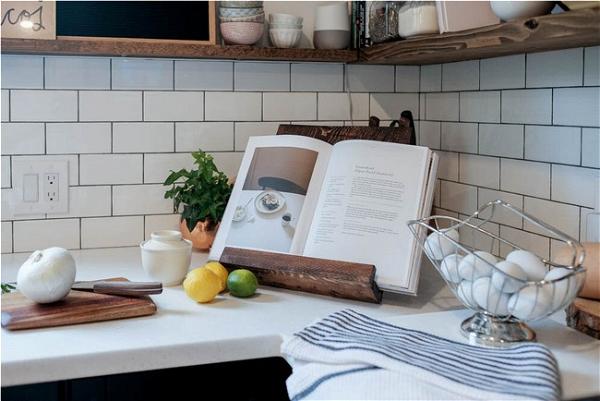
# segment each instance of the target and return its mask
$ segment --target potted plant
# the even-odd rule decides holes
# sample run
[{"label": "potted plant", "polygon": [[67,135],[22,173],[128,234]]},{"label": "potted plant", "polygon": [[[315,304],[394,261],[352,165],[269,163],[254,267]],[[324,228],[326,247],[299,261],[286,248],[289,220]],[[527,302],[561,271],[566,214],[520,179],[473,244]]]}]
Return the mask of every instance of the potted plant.
[{"label": "potted plant", "polygon": [[164,182],[164,186],[173,186],[165,193],[164,198],[173,199],[176,213],[183,206],[181,213],[180,227],[183,237],[192,241],[194,248],[205,250],[209,249],[213,242],[219,224],[222,218],[233,187],[224,173],[218,170],[211,155],[200,150],[192,153],[197,168],[190,171],[183,169],[171,173]]}]

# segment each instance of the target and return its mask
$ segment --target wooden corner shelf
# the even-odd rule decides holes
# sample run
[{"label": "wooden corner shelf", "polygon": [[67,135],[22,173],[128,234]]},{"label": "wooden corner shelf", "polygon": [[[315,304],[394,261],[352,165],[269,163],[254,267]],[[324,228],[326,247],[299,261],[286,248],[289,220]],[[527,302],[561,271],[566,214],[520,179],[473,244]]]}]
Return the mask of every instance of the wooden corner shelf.
[{"label": "wooden corner shelf", "polygon": [[380,44],[360,50],[359,63],[414,65],[433,64],[493,57],[513,54],[561,49],[600,44],[600,8],[573,11],[531,18],[521,19],[490,26],[458,32],[454,32]]}]

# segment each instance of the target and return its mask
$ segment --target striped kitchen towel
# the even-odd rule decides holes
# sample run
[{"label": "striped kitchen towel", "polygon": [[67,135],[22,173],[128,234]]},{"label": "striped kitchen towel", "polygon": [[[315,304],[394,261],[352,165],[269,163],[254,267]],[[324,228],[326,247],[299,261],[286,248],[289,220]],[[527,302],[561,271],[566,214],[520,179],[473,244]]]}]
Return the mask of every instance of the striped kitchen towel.
[{"label": "striped kitchen towel", "polygon": [[538,343],[526,343],[505,348],[487,348],[460,343],[422,332],[403,328],[377,320],[351,310],[345,310],[335,313],[300,331],[282,343],[282,353],[294,369],[287,381],[288,392],[291,400],[395,400],[399,399],[422,400],[522,400],[526,399],[545,400],[559,400],[561,395],[560,376],[556,360],[548,348]]}]

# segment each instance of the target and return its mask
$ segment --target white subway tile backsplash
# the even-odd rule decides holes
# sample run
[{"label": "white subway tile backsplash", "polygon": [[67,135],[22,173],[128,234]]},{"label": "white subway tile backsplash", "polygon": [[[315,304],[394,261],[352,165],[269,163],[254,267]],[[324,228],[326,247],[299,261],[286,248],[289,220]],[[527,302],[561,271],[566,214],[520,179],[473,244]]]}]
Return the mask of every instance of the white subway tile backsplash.
[{"label": "white subway tile backsplash", "polygon": [[442,65],[442,91],[474,90],[479,90],[479,60],[471,60],[469,61],[464,61],[452,63],[447,63]]},{"label": "white subway tile backsplash", "polygon": [[482,90],[487,89],[500,89],[521,88],[525,87],[525,54],[514,55],[485,59],[480,60],[480,85]]},{"label": "white subway tile backsplash", "polygon": [[499,159],[495,157],[481,156],[477,155],[461,154],[459,161],[460,170],[459,173],[460,182],[483,187],[498,189],[500,176],[499,169]]},{"label": "white subway tile backsplash", "polygon": [[600,46],[596,46],[592,47],[585,48],[584,59],[584,86],[600,86]]},{"label": "white subway tile backsplash", "polygon": [[108,121],[103,123],[46,123],[46,152],[49,154],[70,154],[93,153],[110,153],[111,149],[111,125]]},{"label": "white subway tile backsplash", "polygon": [[44,81],[43,66],[43,57],[35,55],[15,55],[3,54],[1,58],[1,87],[7,89],[42,89]]},{"label": "white subway tile backsplash", "polygon": [[459,93],[427,93],[425,98],[426,108],[425,116],[427,120],[459,121]]},{"label": "white subway tile backsplash", "polygon": [[394,66],[390,65],[368,65],[346,64],[347,83],[349,87],[345,89],[354,92],[394,92],[394,77],[395,73]]},{"label": "white subway tile backsplash", "polygon": [[[579,207],[535,198],[524,197],[524,211],[576,239],[579,239]],[[547,230],[541,228],[525,220],[524,225],[525,230],[548,236]]]},{"label": "white subway tile backsplash", "polygon": [[529,90],[514,90],[502,91],[502,104],[501,117],[503,123],[549,124],[552,122],[552,89],[531,89]]},{"label": "white subway tile backsplash", "polygon": [[436,152],[439,157],[439,162],[438,166],[437,177],[441,179],[453,181],[458,181],[459,173],[459,153],[438,151]]},{"label": "white subway tile backsplash", "polygon": [[[500,226],[500,237],[512,243],[537,255],[538,257],[548,259],[549,257],[550,243],[550,239],[546,237],[519,230],[508,226]],[[503,243],[500,244],[500,257],[505,258],[508,253],[515,249]]]},{"label": "white subway tile backsplash", "polygon": [[526,86],[531,88],[538,87],[578,86],[582,84],[583,76],[583,48],[568,49],[546,52],[532,53],[527,55],[527,71],[526,75],[527,79]]},{"label": "white subway tile backsplash", "polygon": [[[497,200],[501,200],[510,204],[518,209],[523,210],[523,196],[515,194],[484,188],[478,188],[478,198],[479,208],[490,202]],[[522,228],[522,218],[515,214],[501,207],[496,207],[496,210],[492,213],[491,211],[482,213],[480,217],[486,219],[490,218],[493,222],[512,226],[518,228]]]},{"label": "white subway tile backsplash", "polygon": [[[69,185],[73,186],[79,184],[79,172],[78,155],[69,155],[62,154],[58,155],[45,155],[23,156],[12,156],[12,162],[36,162],[41,161],[46,162],[50,161],[65,160],[68,162],[69,172]],[[15,182],[15,176],[12,177],[13,182]]]},{"label": "white subway tile backsplash", "polygon": [[122,185],[113,187],[112,199],[113,205],[113,215],[164,214],[173,213],[173,201],[170,199],[164,199],[164,192],[170,188],[157,183],[156,185]]},{"label": "white subway tile backsplash", "polygon": [[577,165],[580,163],[581,139],[581,129],[572,127],[531,126],[525,126],[525,159]]},{"label": "white subway tile backsplash", "polygon": [[425,65],[421,66],[420,75],[420,92],[438,92],[442,90],[442,66],[439,64],[435,65]]},{"label": "white subway tile backsplash", "polygon": [[1,222],[1,253],[12,253],[12,237],[13,233],[12,226],[13,222]]},{"label": "white subway tile backsplash", "polygon": [[521,125],[484,124],[483,124],[479,124],[479,153],[487,155],[515,158],[523,158],[524,136],[524,127]]},{"label": "white subway tile backsplash", "polygon": [[158,90],[165,89],[173,89],[173,61],[164,59],[145,59],[123,58],[112,58],[112,89],[154,89]]},{"label": "white subway tile backsplash", "polygon": [[539,197],[549,199],[550,197],[550,165],[545,163],[541,163],[518,160],[506,159],[501,159],[500,180],[500,189],[511,192]]},{"label": "white subway tile backsplash", "polygon": [[175,60],[175,90],[233,90],[233,62],[215,61],[187,60]]},{"label": "white subway tile backsplash", "polygon": [[281,62],[236,62],[234,65],[234,90],[239,91],[290,91],[290,64]]},{"label": "white subway tile backsplash", "polygon": [[287,122],[235,122],[235,151],[245,151],[249,138],[255,136],[275,135],[280,124],[287,124]]},{"label": "white subway tile backsplash", "polygon": [[174,152],[174,123],[170,122],[156,123],[113,123],[113,153],[152,152]]},{"label": "white subway tile backsplash", "polygon": [[2,90],[1,93],[1,120],[2,122],[7,121],[9,121],[10,109],[10,99],[9,90]]},{"label": "white subway tile backsplash", "polygon": [[214,158],[214,162],[218,169],[223,172],[229,177],[234,177],[238,174],[241,163],[243,156],[243,152],[221,152],[217,153],[211,153]]},{"label": "white subway tile backsplash", "polygon": [[14,252],[24,252],[42,249],[52,246],[62,247],[68,249],[76,249],[80,248],[80,232],[79,219],[57,219],[55,220],[40,220],[18,221],[13,222],[13,242]]},{"label": "white subway tile backsplash", "polygon": [[460,120],[463,121],[486,122],[500,122],[500,91],[485,91],[483,92],[462,92],[460,95]]},{"label": "white subway tile backsplash", "polygon": [[459,212],[470,215],[477,210],[477,188],[473,186],[456,183],[448,181],[441,181],[441,207],[453,211]]},{"label": "white subway tile backsplash", "polygon": [[204,92],[161,92],[152,91],[144,93],[144,121],[202,121],[204,118]]},{"label": "white subway tile backsplash", "polygon": [[600,129],[594,128],[582,128],[582,165],[589,167],[600,168]]},{"label": "white subway tile backsplash", "polygon": [[171,171],[177,171],[183,168],[188,169],[192,169],[194,160],[190,153],[166,153],[164,154],[148,154],[144,156],[144,167],[143,171],[144,177],[144,183],[163,183]]},{"label": "white subway tile backsplash", "polygon": [[144,216],[127,216],[125,217],[111,217],[85,218],[81,219],[81,248],[100,248],[130,246],[138,246],[143,239],[144,235]]},{"label": "white subway tile backsplash", "polygon": [[420,78],[420,66],[405,66],[397,65],[395,72],[395,92],[419,92]]},{"label": "white subway tile backsplash", "polygon": [[69,203],[68,212],[64,214],[48,214],[48,218],[82,217],[103,216],[111,216],[111,186],[76,186],[69,188]]},{"label": "white subway tile backsplash", "polygon": [[17,154],[45,154],[44,123],[2,123],[1,131],[2,153],[6,155]]},{"label": "white subway tile backsplash", "polygon": [[81,185],[129,184],[142,183],[142,162],[143,156],[140,154],[110,154],[105,155],[80,155],[80,176]]},{"label": "white subway tile backsplash", "polygon": [[478,139],[478,126],[474,123],[457,123],[445,122],[441,124],[441,131],[442,135],[441,140],[441,148],[444,150],[472,153],[477,153]]},{"label": "white subway tile backsplash", "polygon": [[175,124],[176,142],[176,152],[191,152],[200,149],[204,151],[234,151],[234,122],[180,122]]},{"label": "white subway tile backsplash", "polygon": [[376,93],[370,95],[370,116],[376,116],[382,120],[399,120],[402,112],[406,110],[410,110],[414,118],[419,115],[419,98],[417,93]]},{"label": "white subway tile backsplash", "polygon": [[600,170],[595,169],[557,165],[552,165],[552,200],[600,209]]},{"label": "white subway tile backsplash", "polygon": [[339,92],[344,91],[344,65],[331,63],[309,63],[291,63],[291,91],[316,91]]},{"label": "white subway tile backsplash", "polygon": [[441,149],[441,122],[424,121],[420,121],[418,125],[418,144],[422,146],[426,146],[432,149]]},{"label": "white subway tile backsplash", "polygon": [[262,94],[249,92],[205,92],[205,120],[210,121],[260,121],[262,108]]},{"label": "white subway tile backsplash", "polygon": [[356,93],[352,94],[344,93],[329,93],[323,92],[318,94],[318,120],[351,120],[350,111],[351,107],[350,98],[352,99],[352,118],[358,120],[367,120],[369,117],[369,94],[365,93]]},{"label": "white subway tile backsplash", "polygon": [[145,221],[144,226],[145,232],[144,239],[150,239],[152,232],[163,230],[179,230],[180,216],[179,214],[169,214],[165,215],[145,215]]},{"label": "white subway tile backsplash", "polygon": [[424,93],[420,93],[419,96],[419,118],[420,120],[424,120],[425,119],[426,105],[426,94]]},{"label": "white subway tile backsplash", "polygon": [[77,121],[77,91],[60,91],[52,90],[48,91],[38,90],[11,90],[10,107],[11,121]]},{"label": "white subway tile backsplash", "polygon": [[142,121],[142,92],[128,91],[81,91],[79,94],[79,117],[81,121]]},{"label": "white subway tile backsplash", "polygon": [[110,89],[111,81],[110,59],[99,57],[45,57],[45,89]]},{"label": "white subway tile backsplash", "polygon": [[591,126],[596,127],[600,126],[600,87],[587,87],[585,88],[564,88],[554,89],[553,112],[553,123],[560,125],[570,125]]},{"label": "white subway tile backsplash", "polygon": [[272,93],[263,93],[263,120],[267,121],[294,120],[317,120],[317,93],[280,93],[274,92]]},{"label": "white subway tile backsplash", "polygon": [[11,160],[10,156],[2,156],[1,159],[1,187],[3,188],[7,188],[11,187]]}]

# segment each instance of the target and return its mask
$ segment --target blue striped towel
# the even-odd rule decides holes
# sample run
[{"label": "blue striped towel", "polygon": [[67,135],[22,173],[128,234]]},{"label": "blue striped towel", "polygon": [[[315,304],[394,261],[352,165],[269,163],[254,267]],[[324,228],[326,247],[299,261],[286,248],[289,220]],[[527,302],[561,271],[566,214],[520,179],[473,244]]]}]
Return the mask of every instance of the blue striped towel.
[{"label": "blue striped towel", "polygon": [[557,362],[548,348],[538,343],[529,343],[503,348],[487,348],[460,343],[422,332],[403,328],[377,320],[351,310],[344,310],[332,314],[297,333],[282,344],[282,352],[294,369],[287,381],[288,392],[291,400],[369,400],[373,399],[486,400],[559,400],[561,395],[560,378]]}]

